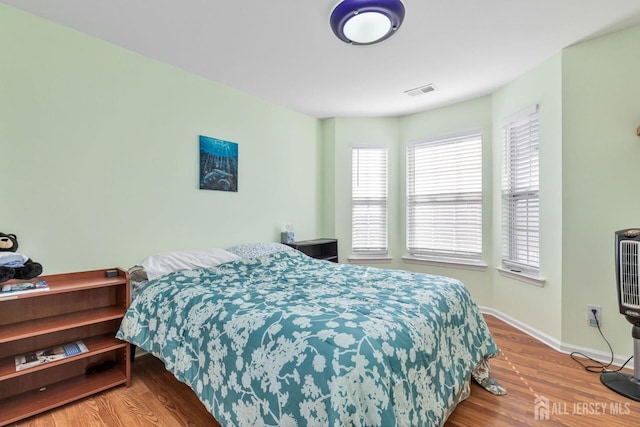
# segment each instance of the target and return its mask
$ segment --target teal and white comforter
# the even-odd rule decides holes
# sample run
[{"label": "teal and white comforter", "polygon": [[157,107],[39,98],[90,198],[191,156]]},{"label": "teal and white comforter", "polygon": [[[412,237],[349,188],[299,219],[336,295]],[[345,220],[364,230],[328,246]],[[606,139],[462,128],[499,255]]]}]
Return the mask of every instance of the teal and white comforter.
[{"label": "teal and white comforter", "polygon": [[168,274],[150,282],[134,300],[123,321],[117,337],[139,346],[162,360],[169,371],[192,388],[207,408],[222,425],[237,426],[441,426],[463,394],[474,367],[497,354],[498,350],[478,309],[465,286],[456,280],[445,277],[318,261],[294,250],[262,257],[231,262],[215,268]]}]

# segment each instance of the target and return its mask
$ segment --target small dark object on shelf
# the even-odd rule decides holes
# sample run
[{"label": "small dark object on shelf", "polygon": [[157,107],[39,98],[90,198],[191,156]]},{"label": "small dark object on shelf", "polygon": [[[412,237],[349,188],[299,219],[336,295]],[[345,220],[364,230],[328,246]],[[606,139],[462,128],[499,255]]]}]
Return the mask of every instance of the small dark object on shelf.
[{"label": "small dark object on shelf", "polygon": [[119,271],[111,269],[113,270],[106,270],[106,277],[116,277],[118,276],[118,272]]},{"label": "small dark object on shelf", "polygon": [[112,368],[116,365],[115,361],[111,360],[108,360],[104,362],[96,365],[93,365],[87,368],[85,373],[88,375],[94,374],[106,371]]}]

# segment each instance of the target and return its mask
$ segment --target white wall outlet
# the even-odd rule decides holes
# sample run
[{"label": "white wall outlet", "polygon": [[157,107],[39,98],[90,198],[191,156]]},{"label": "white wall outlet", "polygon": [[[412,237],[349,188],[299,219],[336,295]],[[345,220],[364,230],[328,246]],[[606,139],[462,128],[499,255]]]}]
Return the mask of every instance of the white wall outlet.
[{"label": "white wall outlet", "polygon": [[[598,305],[587,305],[587,324],[590,326],[597,327],[598,325],[602,326],[602,307]],[[594,319],[594,315],[593,310],[596,310],[596,314]],[[597,317],[597,321],[596,323],[596,319]]]}]

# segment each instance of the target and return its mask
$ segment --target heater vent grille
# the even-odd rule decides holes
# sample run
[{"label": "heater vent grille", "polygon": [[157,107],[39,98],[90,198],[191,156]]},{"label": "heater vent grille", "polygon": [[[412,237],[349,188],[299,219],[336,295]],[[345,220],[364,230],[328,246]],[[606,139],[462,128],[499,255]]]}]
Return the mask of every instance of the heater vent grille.
[{"label": "heater vent grille", "polygon": [[620,242],[620,257],[619,261],[620,265],[620,293],[622,305],[629,308],[640,309],[640,279],[639,250],[639,242],[633,241],[626,241],[624,240]]}]

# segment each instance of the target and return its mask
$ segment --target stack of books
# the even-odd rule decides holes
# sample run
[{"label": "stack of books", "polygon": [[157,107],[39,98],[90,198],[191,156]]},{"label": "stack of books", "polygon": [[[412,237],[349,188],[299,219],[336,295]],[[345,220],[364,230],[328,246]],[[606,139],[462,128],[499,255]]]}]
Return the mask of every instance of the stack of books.
[{"label": "stack of books", "polygon": [[36,282],[30,282],[10,284],[0,285],[0,299],[8,297],[16,297],[17,295],[34,292],[48,291],[49,287],[45,281],[40,281]]},{"label": "stack of books", "polygon": [[73,342],[50,348],[36,351],[15,357],[15,363],[16,371],[20,371],[26,369],[46,363],[62,359],[83,353],[88,352],[88,349],[82,340]]}]

